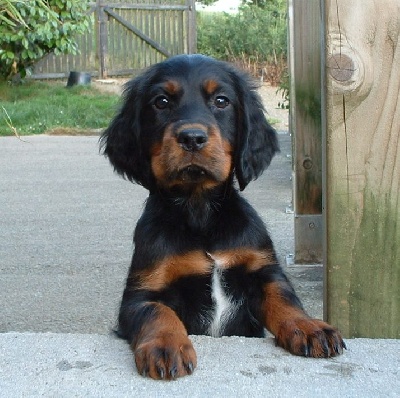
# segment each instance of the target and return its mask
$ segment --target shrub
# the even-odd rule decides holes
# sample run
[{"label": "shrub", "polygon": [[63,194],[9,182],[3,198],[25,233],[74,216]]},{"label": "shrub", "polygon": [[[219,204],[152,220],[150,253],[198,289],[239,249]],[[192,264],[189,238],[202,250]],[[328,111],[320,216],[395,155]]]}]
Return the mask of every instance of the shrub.
[{"label": "shrub", "polygon": [[86,1],[76,0],[34,0],[7,2],[13,6],[13,14],[20,18],[7,21],[3,19],[0,25],[0,77],[9,78],[19,73],[23,77],[32,65],[48,53],[52,52],[56,54],[65,53],[77,54],[77,46],[73,36],[83,33],[88,27],[88,19],[86,13],[88,5]]},{"label": "shrub", "polygon": [[232,61],[249,70],[252,74],[260,76],[274,84],[279,83],[282,75],[286,68],[287,58],[287,7],[286,0],[264,1],[262,7],[255,4],[250,4],[242,6],[237,14],[199,12],[197,20],[198,26],[198,52],[220,59]]}]

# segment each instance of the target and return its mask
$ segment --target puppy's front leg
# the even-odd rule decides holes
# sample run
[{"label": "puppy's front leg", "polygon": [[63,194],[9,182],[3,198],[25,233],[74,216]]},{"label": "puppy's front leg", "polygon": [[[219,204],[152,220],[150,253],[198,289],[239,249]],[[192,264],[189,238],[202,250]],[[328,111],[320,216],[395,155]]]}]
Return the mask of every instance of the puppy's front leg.
[{"label": "puppy's front leg", "polygon": [[142,324],[136,336],[134,336],[131,346],[135,356],[135,360],[138,372],[144,376],[149,376],[154,379],[165,379],[169,380],[188,375],[192,373],[197,364],[197,356],[183,324],[173,310],[167,306],[160,303],[150,302],[143,305],[147,308],[142,308],[145,312],[147,316],[142,317]]},{"label": "puppy's front leg", "polygon": [[295,355],[299,355],[313,357],[332,357],[341,354],[346,347],[339,331],[328,324],[320,320],[310,318],[304,311],[290,284],[282,278],[281,280],[264,284],[264,292],[263,309],[265,320],[265,327],[275,335],[277,345],[281,346]]}]

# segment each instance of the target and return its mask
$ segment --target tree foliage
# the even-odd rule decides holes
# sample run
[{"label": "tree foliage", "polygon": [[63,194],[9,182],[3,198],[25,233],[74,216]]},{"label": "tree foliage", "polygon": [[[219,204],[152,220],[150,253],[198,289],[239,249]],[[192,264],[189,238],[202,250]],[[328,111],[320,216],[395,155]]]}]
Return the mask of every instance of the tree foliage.
[{"label": "tree foliage", "polygon": [[0,77],[9,78],[18,73],[24,76],[29,68],[36,62],[47,54],[52,52],[56,54],[65,53],[77,54],[77,48],[75,36],[82,33],[90,26],[86,12],[88,2],[79,0],[27,0],[23,1],[7,0],[0,0]]}]

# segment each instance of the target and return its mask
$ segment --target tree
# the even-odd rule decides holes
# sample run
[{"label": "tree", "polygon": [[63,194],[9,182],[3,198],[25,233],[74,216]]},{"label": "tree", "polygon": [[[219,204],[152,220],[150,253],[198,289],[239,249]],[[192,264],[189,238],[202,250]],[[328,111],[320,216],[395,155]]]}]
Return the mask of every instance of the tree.
[{"label": "tree", "polygon": [[23,1],[7,0],[0,0],[0,77],[9,78],[19,73],[23,78],[35,62],[52,52],[56,54],[65,53],[77,54],[76,35],[81,34],[88,28],[89,23],[86,11],[88,6],[86,1],[76,0],[27,0]]}]

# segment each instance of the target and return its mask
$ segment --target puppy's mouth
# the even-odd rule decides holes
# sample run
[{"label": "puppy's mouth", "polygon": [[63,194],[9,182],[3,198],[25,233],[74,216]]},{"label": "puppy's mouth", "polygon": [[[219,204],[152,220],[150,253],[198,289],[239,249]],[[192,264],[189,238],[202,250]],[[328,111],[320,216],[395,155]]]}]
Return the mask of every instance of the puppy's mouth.
[{"label": "puppy's mouth", "polygon": [[205,180],[214,179],[210,172],[206,169],[200,166],[192,164],[183,168],[176,172],[175,179],[180,181],[183,183],[197,183]]}]

